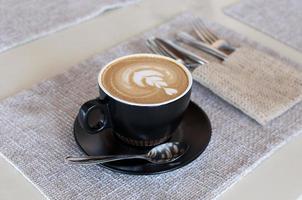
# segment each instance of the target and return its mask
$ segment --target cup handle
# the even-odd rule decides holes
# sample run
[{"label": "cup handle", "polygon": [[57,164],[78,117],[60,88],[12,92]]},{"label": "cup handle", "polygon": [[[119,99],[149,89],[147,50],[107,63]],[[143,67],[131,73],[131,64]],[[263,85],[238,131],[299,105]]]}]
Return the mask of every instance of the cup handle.
[{"label": "cup handle", "polygon": [[[98,99],[94,99],[87,102],[82,105],[79,111],[78,118],[80,126],[86,130],[89,134],[95,134],[107,128],[110,128],[111,126],[109,113],[108,104],[103,102],[100,99],[96,98]],[[92,111],[97,110],[95,109],[99,109],[102,115],[101,119],[98,121],[96,125],[92,126],[89,123],[89,117]]]}]

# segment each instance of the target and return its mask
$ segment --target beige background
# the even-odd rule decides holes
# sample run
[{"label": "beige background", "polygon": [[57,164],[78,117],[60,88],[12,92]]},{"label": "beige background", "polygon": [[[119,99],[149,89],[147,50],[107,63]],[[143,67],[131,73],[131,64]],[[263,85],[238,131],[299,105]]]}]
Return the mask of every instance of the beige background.
[{"label": "beige background", "polygon": [[[188,10],[200,16],[212,19],[269,47],[298,62],[302,63],[302,54],[267,36],[235,20],[226,16],[222,12],[222,7],[236,2],[236,0],[143,0],[138,4],[106,13],[94,19],[70,28],[0,54],[0,99],[10,96],[23,89],[30,88],[33,84],[51,77],[66,70],[75,64],[116,44],[164,22],[181,12]],[[302,198],[302,136],[299,136],[268,159],[252,172],[246,176],[220,197],[221,200],[247,199],[261,199],[288,200]],[[4,159],[0,155],[0,199],[29,199],[33,200],[44,198],[37,189]]]}]

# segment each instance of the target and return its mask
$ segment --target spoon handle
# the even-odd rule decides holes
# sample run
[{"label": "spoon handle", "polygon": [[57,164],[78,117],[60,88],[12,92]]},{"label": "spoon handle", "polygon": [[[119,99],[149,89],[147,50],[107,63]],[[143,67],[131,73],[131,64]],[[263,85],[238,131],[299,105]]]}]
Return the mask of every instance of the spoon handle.
[{"label": "spoon handle", "polygon": [[69,163],[74,164],[99,164],[104,163],[121,160],[132,159],[138,158],[139,159],[145,159],[147,158],[143,155],[105,155],[103,156],[91,156],[79,157],[75,157],[69,156],[65,158]]}]

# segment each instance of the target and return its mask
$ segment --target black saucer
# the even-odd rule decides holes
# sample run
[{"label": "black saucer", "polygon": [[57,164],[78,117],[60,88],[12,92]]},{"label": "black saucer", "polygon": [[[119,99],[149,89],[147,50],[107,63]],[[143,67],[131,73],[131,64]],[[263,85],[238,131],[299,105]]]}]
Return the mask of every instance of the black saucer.
[{"label": "black saucer", "polygon": [[[177,169],[189,163],[195,159],[206,149],[211,137],[211,124],[206,114],[202,109],[192,102],[191,102],[185,113],[183,120],[169,141],[183,141],[190,146],[186,153],[180,158],[172,163],[164,164],[155,164],[142,160],[126,160],[112,162],[100,165],[111,170],[123,173],[132,174],[143,175],[161,173]],[[91,135],[85,132],[81,127],[76,118],[74,125],[74,134],[76,142],[87,155],[102,155],[125,154],[138,154],[147,152],[149,148],[142,148],[130,146],[120,141],[113,133],[111,129],[104,130],[102,133]]]}]

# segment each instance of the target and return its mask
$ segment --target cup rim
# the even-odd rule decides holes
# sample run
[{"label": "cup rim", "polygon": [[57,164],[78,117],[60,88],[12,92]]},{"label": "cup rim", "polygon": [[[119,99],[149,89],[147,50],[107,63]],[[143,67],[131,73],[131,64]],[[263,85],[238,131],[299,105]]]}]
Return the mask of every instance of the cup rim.
[{"label": "cup rim", "polygon": [[[116,59],[115,59],[104,66],[100,71],[98,75],[98,83],[99,87],[103,90],[104,93],[117,101],[122,102],[122,103],[135,106],[150,107],[165,105],[173,102],[181,98],[187,94],[190,90],[192,86],[193,82],[192,74],[191,73],[184,65],[177,61],[171,58],[164,56],[155,54],[147,53],[141,53],[137,54],[133,54],[120,57]],[[140,58],[138,57],[143,57],[156,58],[163,59],[174,63],[180,67],[184,70],[188,78],[188,85],[185,91],[180,95],[172,99],[158,103],[137,103],[125,100],[124,100],[113,95],[103,86],[102,81],[102,75],[105,70],[105,69],[114,64],[123,60],[131,58]]]}]

